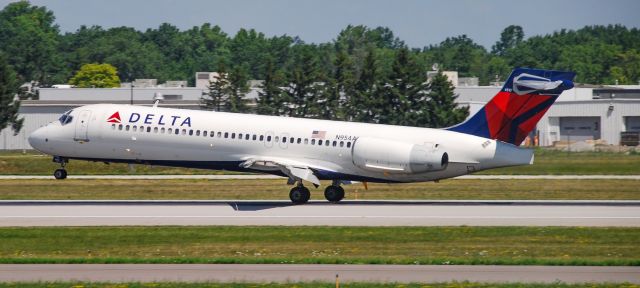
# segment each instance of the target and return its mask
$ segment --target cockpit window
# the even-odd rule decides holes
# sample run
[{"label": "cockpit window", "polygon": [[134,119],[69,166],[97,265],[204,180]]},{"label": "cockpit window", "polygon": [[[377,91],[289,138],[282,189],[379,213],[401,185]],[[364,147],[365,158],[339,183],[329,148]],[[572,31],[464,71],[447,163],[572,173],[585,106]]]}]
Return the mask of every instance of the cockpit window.
[{"label": "cockpit window", "polygon": [[70,110],[66,112],[58,119],[62,125],[65,125],[71,122],[73,118],[74,117],[70,115],[73,110]]}]

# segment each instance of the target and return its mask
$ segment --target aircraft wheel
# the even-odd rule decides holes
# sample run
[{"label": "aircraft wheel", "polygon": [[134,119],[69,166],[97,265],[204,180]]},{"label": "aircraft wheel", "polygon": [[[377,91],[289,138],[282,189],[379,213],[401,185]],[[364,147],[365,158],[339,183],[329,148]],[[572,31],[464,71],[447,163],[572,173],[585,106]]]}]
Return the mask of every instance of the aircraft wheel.
[{"label": "aircraft wheel", "polygon": [[67,171],[64,169],[57,169],[56,171],[55,169],[53,176],[54,174],[55,179],[62,180],[67,178]]},{"label": "aircraft wheel", "polygon": [[298,186],[293,188],[292,188],[289,195],[291,200],[294,204],[302,204],[307,203],[310,198],[310,193],[309,189],[303,186]]},{"label": "aircraft wheel", "polygon": [[324,193],[325,197],[328,201],[336,203],[340,201],[344,198],[345,194],[345,193],[344,189],[340,186],[335,185],[331,185],[326,187]]}]

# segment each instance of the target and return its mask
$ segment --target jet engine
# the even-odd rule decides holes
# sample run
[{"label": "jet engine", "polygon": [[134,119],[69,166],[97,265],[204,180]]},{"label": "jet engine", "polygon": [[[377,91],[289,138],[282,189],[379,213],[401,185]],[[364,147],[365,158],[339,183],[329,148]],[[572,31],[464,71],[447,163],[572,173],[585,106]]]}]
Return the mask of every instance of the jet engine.
[{"label": "jet engine", "polygon": [[393,173],[409,173],[409,174],[443,170],[447,167],[449,159],[447,153],[443,151],[439,151],[437,144],[427,143],[420,145],[392,140],[368,137],[362,137],[357,139],[352,147],[352,156],[354,165],[365,170],[371,171]]}]

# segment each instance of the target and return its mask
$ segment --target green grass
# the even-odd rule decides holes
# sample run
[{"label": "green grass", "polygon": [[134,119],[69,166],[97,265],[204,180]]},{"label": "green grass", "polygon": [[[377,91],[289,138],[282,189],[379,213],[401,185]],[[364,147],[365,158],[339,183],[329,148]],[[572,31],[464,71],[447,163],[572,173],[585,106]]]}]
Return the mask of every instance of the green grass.
[{"label": "green grass", "polygon": [[[576,174],[581,175],[612,175],[616,174],[623,175],[640,175],[640,153],[584,152],[574,152],[570,153],[552,150],[536,149],[534,165],[496,169],[480,172],[480,174],[502,174],[543,175],[547,174],[564,175]],[[136,165],[135,172],[131,172],[127,164],[110,164],[98,163],[72,160],[67,168],[72,175],[117,174],[205,174],[236,173],[207,170],[163,167],[152,167],[141,165]],[[0,152],[0,174],[9,175],[50,175],[59,165],[52,162],[50,156],[44,155],[31,151],[24,153],[13,151]]]},{"label": "green grass", "polygon": [[498,175],[502,174],[513,175],[612,175],[616,174],[621,175],[636,175],[640,174],[640,153],[624,153],[602,152],[571,152],[571,153],[553,150],[540,149],[536,149],[534,164],[523,166],[502,168],[483,171],[478,174]]},{"label": "green grass", "polygon": [[[278,180],[212,180],[200,179],[178,180],[57,180],[0,180],[0,199],[7,200],[60,199],[190,199],[288,199],[289,188],[283,178]],[[346,199],[475,199],[484,200],[507,199],[564,200],[568,199],[591,200],[640,200],[640,180],[459,180],[453,179],[438,182],[399,184],[370,184],[367,191],[362,184],[345,185]],[[324,199],[323,190],[310,187],[313,199]]]},{"label": "green grass", "polygon": [[[42,282],[40,283],[0,283],[0,288],[37,288],[41,287],[54,288],[139,288],[176,288],[180,287],[189,288],[300,288],[332,288],[336,287],[335,283],[310,282],[306,283],[200,283],[94,283],[72,282]],[[555,283],[551,284],[519,283],[482,283],[460,282],[449,282],[447,283],[340,283],[340,287],[347,288],[638,288],[640,286],[632,284],[595,283],[581,284],[573,284]]]},{"label": "green grass", "polygon": [[206,227],[64,227],[42,228],[0,228],[0,263],[259,263],[334,264],[453,264],[538,265],[605,265],[634,266],[640,265],[640,228],[522,227],[280,227],[274,226],[258,227],[210,226]]}]

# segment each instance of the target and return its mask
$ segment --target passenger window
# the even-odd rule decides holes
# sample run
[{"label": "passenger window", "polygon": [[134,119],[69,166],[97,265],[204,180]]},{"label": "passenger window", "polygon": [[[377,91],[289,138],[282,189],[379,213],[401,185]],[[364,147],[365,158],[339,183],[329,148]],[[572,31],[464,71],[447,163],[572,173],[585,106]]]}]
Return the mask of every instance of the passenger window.
[{"label": "passenger window", "polygon": [[172,134],[173,132],[172,128],[168,128],[168,130],[167,128],[168,134]]},{"label": "passenger window", "polygon": [[267,142],[271,142],[271,136],[267,136]]},{"label": "passenger window", "polygon": [[179,129],[175,129],[174,134],[177,135],[179,134]]},{"label": "passenger window", "polygon": [[255,141],[257,139],[257,135],[255,134],[253,134],[252,139],[253,140]]},{"label": "passenger window", "polygon": [[151,127],[149,126],[148,125],[147,130],[148,133],[151,132]]},{"label": "passenger window", "polygon": [[275,136],[275,139],[274,139],[277,144],[279,141],[279,136]]},{"label": "passenger window", "polygon": [[129,131],[130,130],[130,126],[128,125],[126,125],[125,128],[126,131]]},{"label": "passenger window", "polygon": [[263,141],[264,140],[264,136],[262,135],[259,136],[259,141]]},{"label": "passenger window", "polygon": [[340,141],[340,147],[343,147],[344,145],[344,141]]},{"label": "passenger window", "polygon": [[217,137],[220,138],[221,138],[221,134],[222,136],[221,132],[217,132]]},{"label": "passenger window", "polygon": [[230,133],[226,132],[224,134],[224,138],[228,138],[229,134]]},{"label": "passenger window", "polygon": [[207,137],[208,133],[207,131],[203,131],[203,134],[201,134],[205,137]]},{"label": "passenger window", "polygon": [[323,142],[323,140],[318,140],[318,145],[321,146],[322,146]]},{"label": "passenger window", "polygon": [[248,134],[245,135],[245,140],[250,140],[250,135]]},{"label": "passenger window", "polygon": [[211,133],[210,131],[210,137],[214,137],[215,132],[214,134],[213,130]]},{"label": "passenger window", "polygon": [[200,136],[200,130],[196,130],[196,136]]},{"label": "passenger window", "polygon": [[231,139],[235,139],[235,135],[237,134],[233,133],[231,135]]},{"label": "passenger window", "polygon": [[315,145],[315,139],[311,139],[311,145]]},{"label": "passenger window", "polygon": [[163,128],[165,127],[161,128],[161,133],[164,134],[165,132],[165,128]]},{"label": "passenger window", "polygon": [[133,127],[132,125],[132,130],[133,132],[137,132],[137,127],[135,124]]},{"label": "passenger window", "polygon": [[301,140],[303,140],[301,138],[297,138],[297,144],[301,144]]},{"label": "passenger window", "polygon": [[305,138],[304,140],[304,144],[307,145],[308,143],[308,138]]},{"label": "passenger window", "polygon": [[189,132],[189,136],[192,136],[194,132],[194,130],[190,129]]},{"label": "passenger window", "polygon": [[158,133],[158,127],[154,127],[154,133]]},{"label": "passenger window", "polygon": [[182,129],[182,133],[180,134],[185,135],[187,134],[187,130],[186,129]]},{"label": "passenger window", "polygon": [[346,146],[347,144],[347,148],[350,148],[351,146],[351,142],[347,142]]},{"label": "passenger window", "polygon": [[140,126],[140,131],[139,129],[140,132],[144,132],[144,126]]},{"label": "passenger window", "polygon": [[293,144],[295,139],[293,138],[295,137],[291,137],[290,139],[290,143]]},{"label": "passenger window", "polygon": [[121,124],[118,126],[118,130],[122,130],[123,129],[123,125]]},{"label": "passenger window", "polygon": [[111,125],[113,131],[114,130],[116,129],[116,125],[114,124]]},{"label": "passenger window", "polygon": [[335,141],[333,141],[332,144],[333,147],[336,147],[337,146],[337,142]]},{"label": "passenger window", "polygon": [[287,143],[287,137],[282,137],[282,141],[283,143]]},{"label": "passenger window", "polygon": [[238,134],[238,139],[241,140],[243,139],[243,134],[241,133]]}]

